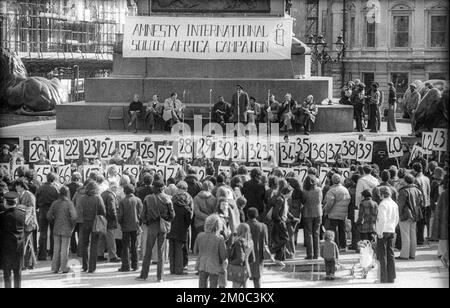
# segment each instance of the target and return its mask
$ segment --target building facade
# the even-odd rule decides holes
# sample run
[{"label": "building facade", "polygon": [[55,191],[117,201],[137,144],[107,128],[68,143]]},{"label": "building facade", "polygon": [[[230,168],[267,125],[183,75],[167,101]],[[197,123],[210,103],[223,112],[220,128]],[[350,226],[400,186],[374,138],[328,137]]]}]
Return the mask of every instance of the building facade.
[{"label": "building facade", "polygon": [[368,85],[373,81],[378,81],[383,89],[387,89],[387,82],[393,82],[397,89],[399,97],[404,93],[411,82],[415,80],[449,79],[448,68],[449,34],[448,30],[449,22],[449,2],[441,0],[306,0],[294,0],[291,10],[291,14],[296,20],[294,30],[297,37],[305,41],[309,34],[323,34],[328,45],[327,50],[331,50],[330,55],[336,54],[335,47],[331,43],[335,42],[338,35],[342,35],[346,44],[343,61],[339,63],[329,63],[325,65],[322,75],[331,75],[334,80],[334,96],[339,96],[340,89],[345,81],[359,79]]}]

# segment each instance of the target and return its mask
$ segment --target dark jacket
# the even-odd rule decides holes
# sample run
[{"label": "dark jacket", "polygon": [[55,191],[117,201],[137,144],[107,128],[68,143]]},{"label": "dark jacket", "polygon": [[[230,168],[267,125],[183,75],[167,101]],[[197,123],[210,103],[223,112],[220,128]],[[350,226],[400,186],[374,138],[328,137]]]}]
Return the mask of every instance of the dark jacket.
[{"label": "dark jacket", "polygon": [[207,217],[215,212],[216,204],[216,198],[209,192],[205,191],[201,191],[194,199],[194,212],[195,216],[194,221],[194,227],[197,228],[204,226]]},{"label": "dark jacket", "polygon": [[145,186],[138,187],[136,191],[136,196],[140,198],[143,203],[146,197],[146,196],[150,195],[154,193],[153,188],[153,186],[149,185],[151,186],[143,185]]},{"label": "dark jacket", "polygon": [[254,245],[252,239],[247,242],[241,238],[236,239],[231,248],[229,259],[229,264],[242,266],[246,266],[251,278],[251,271],[250,264],[254,263],[255,259],[254,249]]},{"label": "dark jacket", "polygon": [[15,269],[21,269],[23,265],[24,247],[24,231],[26,215],[26,208],[20,205],[16,207],[5,211],[0,210],[0,269],[6,270]]},{"label": "dark jacket", "polygon": [[112,192],[108,190],[105,190],[101,195],[103,201],[105,206],[107,223],[107,228],[108,230],[112,230],[117,229],[118,225],[118,219],[117,215],[118,209],[118,200],[116,195]]},{"label": "dark jacket", "polygon": [[75,208],[71,200],[65,199],[58,199],[52,204],[47,214],[47,219],[51,222],[53,222],[53,234],[66,237],[71,237],[77,218],[77,214]]},{"label": "dark jacket", "polygon": [[187,240],[188,229],[191,223],[192,215],[193,201],[191,196],[186,192],[178,192],[172,199],[175,215],[171,225],[171,231],[168,233],[167,238],[183,242],[186,242]]},{"label": "dark jacket", "polygon": [[247,212],[248,209],[253,207],[258,209],[259,213],[263,213],[264,211],[265,190],[265,186],[257,181],[252,179],[244,183],[242,190],[243,195],[247,199],[247,203],[244,209],[244,212]]},{"label": "dark jacket", "polygon": [[371,233],[376,232],[376,223],[378,212],[378,204],[370,198],[366,198],[360,203],[359,214],[357,222],[359,229],[358,231],[361,233]]},{"label": "dark jacket", "polygon": [[436,240],[448,240],[448,228],[449,216],[448,207],[449,201],[448,188],[440,196],[436,207],[435,214],[435,218],[432,231],[432,238]]},{"label": "dark jacket", "polygon": [[42,208],[50,208],[51,204],[59,198],[59,195],[57,187],[53,184],[47,182],[40,186],[36,193],[36,203],[37,209]]},{"label": "dark jacket", "polygon": [[400,189],[399,194],[398,202],[399,212],[399,217],[400,221],[406,221],[410,219],[417,222],[423,218],[421,209],[423,206],[423,199],[421,190],[414,184],[410,184]]},{"label": "dark jacket", "polygon": [[255,278],[259,278],[262,276],[264,256],[264,252],[266,251],[270,253],[268,249],[268,230],[266,225],[254,219],[247,222],[250,228],[253,242],[254,246],[255,262],[250,265],[251,277]]},{"label": "dark jacket", "polygon": [[192,196],[190,197],[195,198],[200,191],[202,190],[202,186],[200,182],[198,180],[196,175],[193,175],[191,174],[186,176],[185,181],[188,185],[188,193]]},{"label": "dark jacket", "polygon": [[118,217],[118,221],[121,226],[123,232],[133,232],[138,230],[140,225],[140,220],[143,210],[143,205],[141,200],[133,194],[129,194],[123,199],[119,202]]},{"label": "dark jacket", "polygon": [[93,183],[89,183],[85,190],[85,194],[81,197],[79,201],[83,219],[82,218],[83,224],[87,227],[92,227],[95,219],[97,215],[105,216],[106,214],[105,205],[104,207],[103,199],[99,196],[97,191],[93,188]]},{"label": "dark jacket", "polygon": [[70,193],[70,197],[71,201],[74,196],[76,192],[79,188],[83,186],[81,183],[77,182],[72,182],[67,185],[68,189],[69,188]]},{"label": "dark jacket", "polygon": [[170,222],[174,219],[175,212],[174,211],[172,202],[170,197],[164,193],[156,194],[149,195],[145,198],[143,206],[143,211],[141,216],[142,218],[142,222],[148,225],[158,223],[160,222],[160,218]]}]

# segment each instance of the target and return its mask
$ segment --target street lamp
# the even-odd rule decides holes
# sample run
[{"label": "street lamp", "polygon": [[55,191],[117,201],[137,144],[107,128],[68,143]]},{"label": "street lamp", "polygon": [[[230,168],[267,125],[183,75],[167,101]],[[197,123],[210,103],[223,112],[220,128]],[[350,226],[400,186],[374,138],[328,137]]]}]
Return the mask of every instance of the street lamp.
[{"label": "street lamp", "polygon": [[306,44],[312,48],[312,53],[316,61],[322,65],[330,62],[337,63],[342,61],[345,49],[345,43],[342,35],[339,35],[336,42],[332,44],[336,46],[337,57],[333,57],[330,53],[332,50],[327,51],[327,43],[323,35],[321,34],[316,35],[310,34],[307,39],[307,43]]}]

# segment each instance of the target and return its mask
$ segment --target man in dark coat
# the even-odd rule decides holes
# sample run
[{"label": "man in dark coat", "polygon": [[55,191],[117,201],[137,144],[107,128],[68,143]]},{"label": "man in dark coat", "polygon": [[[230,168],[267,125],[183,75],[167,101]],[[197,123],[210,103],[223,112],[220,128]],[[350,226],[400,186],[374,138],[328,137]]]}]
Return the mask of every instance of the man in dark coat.
[{"label": "man in dark coat", "polygon": [[109,262],[118,262],[120,261],[117,255],[117,249],[115,241],[114,232],[118,227],[118,219],[117,215],[118,207],[118,200],[117,196],[118,184],[117,182],[109,182],[109,188],[101,194],[102,199],[104,203],[106,212],[107,227],[106,240],[106,247],[108,252],[109,258]]},{"label": "man in dark coat", "polygon": [[39,216],[38,218],[40,235],[39,238],[39,245],[38,260],[43,261],[47,260],[47,231],[50,225],[50,254],[53,255],[53,226],[49,222],[47,218],[47,213],[52,203],[58,199],[59,197],[58,189],[55,183],[57,176],[53,173],[48,173],[47,176],[47,182],[40,186],[36,193],[36,204],[39,211]]},{"label": "man in dark coat", "polygon": [[245,183],[244,183],[243,187],[242,192],[244,196],[247,200],[247,204],[245,208],[244,207],[244,212],[247,212],[248,209],[253,207],[257,209],[260,213],[264,213],[265,191],[266,193],[265,186],[261,182],[262,173],[260,169],[256,168],[251,171],[250,176],[251,174],[251,180]]},{"label": "man in dark coat", "polygon": [[264,258],[265,254],[271,257],[271,255],[268,246],[268,230],[266,225],[260,222],[256,219],[259,215],[257,208],[249,208],[247,216],[248,216],[248,220],[247,224],[249,225],[251,231],[252,239],[254,244],[255,262],[250,264],[251,278],[253,281],[255,288],[261,288],[261,279],[263,272],[263,268]]},{"label": "man in dark coat", "polygon": [[244,91],[242,86],[241,85],[237,85],[237,90],[233,95],[231,101],[231,111],[232,113],[231,122],[238,123],[236,122],[245,123],[245,112],[247,111],[249,102],[249,98],[248,94]]},{"label": "man in dark coat", "polygon": [[197,195],[202,189],[202,185],[198,180],[197,172],[195,170],[191,169],[189,169],[187,173],[188,173],[185,179],[186,182],[188,186],[188,193],[192,196],[190,197],[195,198]]},{"label": "man in dark coat", "polygon": [[187,249],[186,244],[187,246],[188,229],[191,223],[193,207],[193,200],[187,191],[188,187],[187,182],[181,181],[177,184],[178,192],[172,199],[175,215],[174,219],[171,224],[171,230],[166,237],[169,239],[169,249],[170,271],[171,274],[179,275],[183,275],[183,268],[187,266],[188,260]]},{"label": "man in dark coat", "polygon": [[213,121],[221,125],[221,126],[225,128],[226,123],[228,122],[230,115],[230,104],[224,101],[224,97],[220,95],[219,100],[213,107],[213,112],[212,117],[213,115]]},{"label": "man in dark coat", "polygon": [[5,288],[11,288],[11,279],[12,271],[14,274],[14,288],[21,288],[21,271],[23,266],[24,248],[24,231],[27,211],[25,206],[17,205],[18,198],[18,194],[14,192],[7,192],[4,196],[6,203],[0,211],[0,267],[3,271]]}]

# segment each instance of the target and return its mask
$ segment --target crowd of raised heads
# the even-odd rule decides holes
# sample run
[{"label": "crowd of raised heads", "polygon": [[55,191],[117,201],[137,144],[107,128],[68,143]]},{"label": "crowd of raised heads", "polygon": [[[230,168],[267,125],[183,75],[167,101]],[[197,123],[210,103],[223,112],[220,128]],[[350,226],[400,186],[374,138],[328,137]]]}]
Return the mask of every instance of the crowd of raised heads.
[{"label": "crowd of raised heads", "polygon": [[[91,172],[85,180],[79,171],[73,171],[70,183],[60,184],[54,172],[47,174],[44,183],[38,182],[35,171],[22,166],[15,181],[2,170],[0,186],[0,232],[1,246],[0,265],[4,272],[5,286],[10,287],[12,274],[18,287],[22,269],[34,270],[37,263],[51,258],[51,272],[68,274],[71,270],[68,261],[70,252],[82,259],[82,271],[95,274],[97,262],[117,262],[119,272],[141,271],[136,280],[147,281],[151,264],[157,264],[156,281],[163,281],[164,265],[168,261],[171,275],[187,275],[189,262],[195,265],[194,272],[199,274],[199,287],[226,287],[230,281],[234,287],[246,287],[249,279],[253,281],[255,287],[260,287],[264,262],[270,260],[283,268],[287,260],[301,257],[310,260],[322,258],[326,264],[326,279],[334,279],[336,266],[342,253],[357,253],[362,239],[376,245],[376,253],[381,269],[380,283],[392,283],[395,279],[395,248],[399,251],[398,261],[414,262],[417,246],[432,241],[438,242],[438,255],[448,267],[448,167],[418,157],[408,169],[392,166],[382,171],[376,164],[343,166],[338,160],[320,183],[318,169],[309,162],[303,162],[308,168],[306,176],[301,180],[295,172],[284,173],[277,168],[265,175],[258,166],[248,166],[232,163],[229,174],[217,171],[211,160],[199,160],[190,164],[173,159],[172,164],[183,164],[175,176],[167,179],[144,165],[138,178],[126,173],[120,174],[118,166],[112,165],[104,172]],[[206,174],[202,182],[193,165],[199,163],[206,167]],[[345,175],[340,171],[342,167],[350,168],[350,173]],[[306,245],[306,254],[301,253],[299,243]],[[303,239],[298,233],[303,228]]]}]

